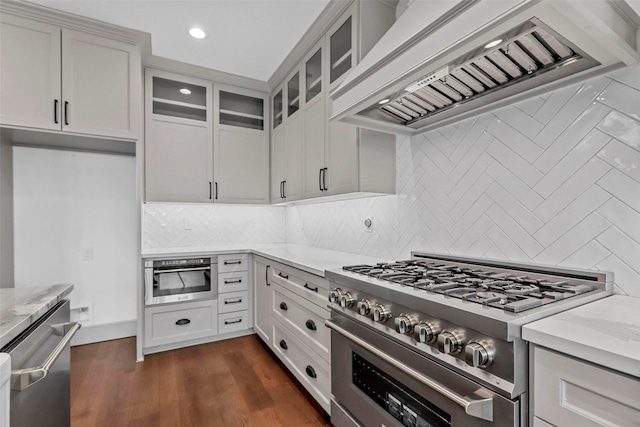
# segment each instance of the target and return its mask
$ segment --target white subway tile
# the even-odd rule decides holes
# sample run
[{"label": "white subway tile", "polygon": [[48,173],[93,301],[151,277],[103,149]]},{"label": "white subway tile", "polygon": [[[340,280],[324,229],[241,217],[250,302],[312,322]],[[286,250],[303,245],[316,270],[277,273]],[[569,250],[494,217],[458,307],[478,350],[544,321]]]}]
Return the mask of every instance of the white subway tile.
[{"label": "white subway tile", "polygon": [[489,228],[493,227],[493,221],[486,216],[482,215],[481,217],[474,216],[478,219],[468,227],[464,224],[465,232],[461,234],[452,246],[451,245],[450,251],[457,253],[468,253],[471,246],[477,241],[482,238]]},{"label": "white subway tile", "polygon": [[592,186],[574,200],[554,217],[548,221],[533,235],[536,240],[546,247],[559,238],[566,231],[582,220],[612,197],[611,195],[597,186]]},{"label": "white subway tile", "polygon": [[595,266],[602,271],[609,271],[614,273],[614,284],[626,294],[635,297],[640,297],[640,286],[637,285],[640,283],[640,275],[615,255],[611,255],[611,256],[600,262]]},{"label": "white subway tile", "polygon": [[586,244],[569,256],[563,260],[557,265],[570,268],[592,269],[597,264],[611,255],[611,252],[605,248],[595,240],[591,240]]},{"label": "white subway tile", "polygon": [[640,67],[637,65],[632,65],[615,71],[607,75],[607,79],[608,77],[633,88],[640,90]]},{"label": "white subway tile", "polygon": [[473,226],[479,218],[483,218],[485,212],[493,203],[492,199],[486,195],[482,195],[471,207],[470,209],[466,211],[450,230],[450,233],[454,240],[460,239],[464,234],[468,232],[469,228]]},{"label": "white subway tile", "polygon": [[504,144],[516,152],[528,162],[532,163],[543,153],[543,149],[538,146],[517,130],[513,128],[501,120],[494,120],[487,129],[487,131]]},{"label": "white subway tile", "polygon": [[[602,131],[625,143],[636,150],[640,150],[640,121],[636,120],[612,110],[597,127]],[[640,92],[635,96],[640,97]],[[636,116],[640,113],[640,109],[636,114]]]},{"label": "white subway tile", "polygon": [[640,152],[635,150],[616,140],[613,140],[598,153],[598,157],[602,159],[635,180],[640,182]]},{"label": "white subway tile", "polygon": [[464,195],[458,199],[453,208],[449,210],[449,214],[456,222],[484,193],[487,188],[493,183],[493,179],[488,174],[483,174],[478,178]]},{"label": "white subway tile", "polygon": [[532,117],[517,109],[510,106],[496,110],[492,113],[512,127],[519,129],[527,138],[532,139],[544,128],[544,125]]},{"label": "white subway tile", "polygon": [[494,139],[492,135],[485,132],[471,145],[466,148],[466,153],[455,162],[455,167],[449,174],[449,179],[454,182],[458,182],[473,167],[475,163],[478,163],[481,156],[489,157],[484,153],[489,145],[491,144]]},{"label": "white subway tile", "polygon": [[543,247],[523,228],[507,213],[494,204],[487,211],[487,215],[494,221],[495,225],[514,241],[517,246],[530,258],[532,258],[542,251]]},{"label": "white subway tile", "polygon": [[487,193],[500,207],[503,211],[507,213],[521,226],[530,234],[533,233],[545,224],[538,218],[525,206],[521,203],[516,196],[510,193],[503,187],[497,183],[494,183],[487,191]]},{"label": "white subway tile", "polygon": [[640,274],[640,244],[630,238],[615,227],[611,227],[595,239],[608,250],[614,254],[638,273]]},{"label": "white subway tile", "polygon": [[640,212],[633,209],[616,198],[612,198],[598,209],[598,213],[609,221],[626,235],[640,244]]},{"label": "white subway tile", "polygon": [[545,102],[544,98],[537,96],[524,101],[519,102],[514,106],[530,116],[534,116]]},{"label": "white subway tile", "polygon": [[454,201],[462,197],[480,176],[484,173],[487,168],[493,161],[491,157],[485,153],[482,153],[476,160],[476,162],[471,164],[468,170],[457,183],[448,195]]},{"label": "white subway tile", "polygon": [[536,120],[546,124],[557,115],[560,110],[576,93],[580,87],[580,84],[575,84],[552,92],[543,105],[534,116]]},{"label": "white subway tile", "polygon": [[597,99],[598,101],[635,119],[640,121],[640,89],[635,89],[629,86],[613,81],[600,95]]},{"label": "white subway tile", "polygon": [[515,195],[521,203],[531,210],[535,209],[544,199],[541,197],[518,177],[498,162],[493,162],[486,170],[487,175],[491,177],[511,193]]},{"label": "white subway tile", "polygon": [[487,231],[487,235],[495,245],[484,255],[490,258],[497,259],[505,259],[515,261],[529,261],[532,259],[508,236],[496,224]]},{"label": "white subway tile", "polygon": [[541,172],[513,151],[499,141],[495,141],[487,148],[487,153],[489,154],[506,168],[525,182],[528,186],[532,187],[544,176]]},{"label": "white subway tile", "polygon": [[597,181],[598,185],[629,206],[637,211],[640,211],[640,184],[636,181],[616,169],[612,169],[603,177]]}]

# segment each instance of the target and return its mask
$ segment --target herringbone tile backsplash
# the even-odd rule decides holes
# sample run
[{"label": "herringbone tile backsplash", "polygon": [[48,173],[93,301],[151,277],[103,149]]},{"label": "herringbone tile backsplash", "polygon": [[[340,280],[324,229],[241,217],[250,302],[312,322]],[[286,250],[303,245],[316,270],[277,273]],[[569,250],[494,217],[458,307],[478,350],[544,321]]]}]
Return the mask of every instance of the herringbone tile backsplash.
[{"label": "herringbone tile backsplash", "polygon": [[[413,250],[614,271],[616,292],[640,297],[640,66],[634,66],[603,76],[414,137],[399,137],[397,144],[397,195],[286,207],[286,242],[396,259],[408,257]],[[362,221],[373,216],[373,232],[366,233]]]}]

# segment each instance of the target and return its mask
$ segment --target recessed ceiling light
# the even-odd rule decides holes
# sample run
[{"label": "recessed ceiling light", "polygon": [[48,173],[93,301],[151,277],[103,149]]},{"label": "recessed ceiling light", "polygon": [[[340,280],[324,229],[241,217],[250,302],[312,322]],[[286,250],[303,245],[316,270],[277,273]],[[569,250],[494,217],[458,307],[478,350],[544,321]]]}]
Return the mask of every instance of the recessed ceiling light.
[{"label": "recessed ceiling light", "polygon": [[189,89],[185,88],[182,88],[179,90],[181,94],[187,95],[191,94],[191,91]]},{"label": "recessed ceiling light", "polygon": [[189,29],[189,34],[193,37],[197,39],[202,39],[206,36],[205,32],[201,29],[196,27],[192,27],[194,28]]},{"label": "recessed ceiling light", "polygon": [[497,39],[492,41],[486,45],[485,44],[485,48],[491,48],[496,46],[501,43],[502,43],[503,40],[501,39]]},{"label": "recessed ceiling light", "polygon": [[386,98],[384,99],[383,99],[380,101],[379,102],[380,105],[388,103],[391,100],[387,98]]}]

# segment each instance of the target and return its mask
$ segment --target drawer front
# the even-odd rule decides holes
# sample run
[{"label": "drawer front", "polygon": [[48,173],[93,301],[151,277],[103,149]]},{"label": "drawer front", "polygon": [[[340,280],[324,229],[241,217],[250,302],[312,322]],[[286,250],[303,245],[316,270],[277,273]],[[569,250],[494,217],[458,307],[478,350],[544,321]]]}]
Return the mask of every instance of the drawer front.
[{"label": "drawer front", "polygon": [[330,387],[331,381],[329,364],[307,347],[277,321],[274,321],[273,329],[274,347],[275,352],[296,377],[325,410],[330,414],[330,401],[331,391]]},{"label": "drawer front", "polygon": [[249,328],[248,323],[248,310],[236,312],[220,314],[218,317],[219,331],[220,334],[225,334],[240,331],[246,330]]},{"label": "drawer front", "polygon": [[158,306],[145,309],[145,348],[212,336],[217,334],[217,308],[215,300],[200,302],[186,303],[167,306]]},{"label": "drawer front", "polygon": [[292,268],[280,265],[274,265],[270,270],[269,275],[270,282],[276,283],[321,307],[326,307],[328,304],[328,293],[329,283],[326,279]]},{"label": "drawer front", "polygon": [[221,294],[218,297],[218,313],[226,313],[247,310],[249,306],[248,303],[248,291],[239,291],[241,292],[236,292]]},{"label": "drawer front", "polygon": [[324,321],[330,317],[330,312],[321,308],[286,289],[274,283],[273,313],[274,317],[286,327],[298,338],[305,343],[328,362],[330,362],[330,329],[324,326]]},{"label": "drawer front", "polygon": [[218,273],[228,273],[240,271],[248,271],[248,262],[249,254],[227,254],[223,255],[218,255]]},{"label": "drawer front", "polygon": [[242,291],[248,290],[248,271],[238,271],[240,272],[228,273],[222,273],[218,275],[218,294],[224,293]]},{"label": "drawer front", "polygon": [[637,426],[640,419],[640,381],[631,377],[554,352],[538,347],[534,347],[534,415],[553,425],[562,426],[598,426],[605,425],[628,426]]}]

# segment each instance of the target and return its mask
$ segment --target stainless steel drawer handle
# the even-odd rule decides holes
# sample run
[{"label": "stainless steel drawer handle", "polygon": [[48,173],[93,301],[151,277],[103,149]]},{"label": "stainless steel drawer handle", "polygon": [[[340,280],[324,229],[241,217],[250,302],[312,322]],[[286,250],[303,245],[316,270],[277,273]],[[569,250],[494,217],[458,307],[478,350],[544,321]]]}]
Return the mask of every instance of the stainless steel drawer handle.
[{"label": "stainless steel drawer handle", "polygon": [[227,284],[242,283],[242,279],[239,279],[235,280],[225,280],[224,283]]},{"label": "stainless steel drawer handle", "polygon": [[153,270],[153,274],[171,273],[178,272],[200,271],[210,270],[212,268],[208,266],[206,267],[197,267],[189,268],[175,269],[157,270]]},{"label": "stainless steel drawer handle", "polygon": [[241,323],[242,321],[242,319],[238,319],[236,320],[230,321],[226,321],[224,322],[226,326],[227,325]]},{"label": "stainless steel drawer handle", "polygon": [[234,304],[241,303],[243,301],[242,298],[238,298],[240,299],[232,300],[225,300],[224,303],[225,305],[230,304]]},{"label": "stainless steel drawer handle", "polygon": [[45,360],[42,365],[35,367],[16,370],[11,370],[11,389],[15,391],[22,391],[39,381],[45,378],[48,374],[51,368],[62,353],[78,330],[81,328],[81,324],[76,322],[71,322],[54,326],[55,335],[64,335],[62,339]]},{"label": "stainless steel drawer handle", "polygon": [[180,326],[189,324],[191,322],[190,319],[184,318],[182,319],[180,319],[175,322],[176,325]]},{"label": "stainless steel drawer handle", "polygon": [[243,262],[240,260],[236,260],[234,261],[224,261],[224,265],[231,265],[240,264]]},{"label": "stainless steel drawer handle", "polygon": [[325,325],[337,333],[341,335],[402,371],[406,374],[452,401],[463,408],[468,415],[481,419],[489,421],[493,421],[493,398],[485,396],[488,393],[481,389],[478,390],[469,396],[462,396],[452,390],[399,361],[346,330],[329,320],[325,320]]}]

